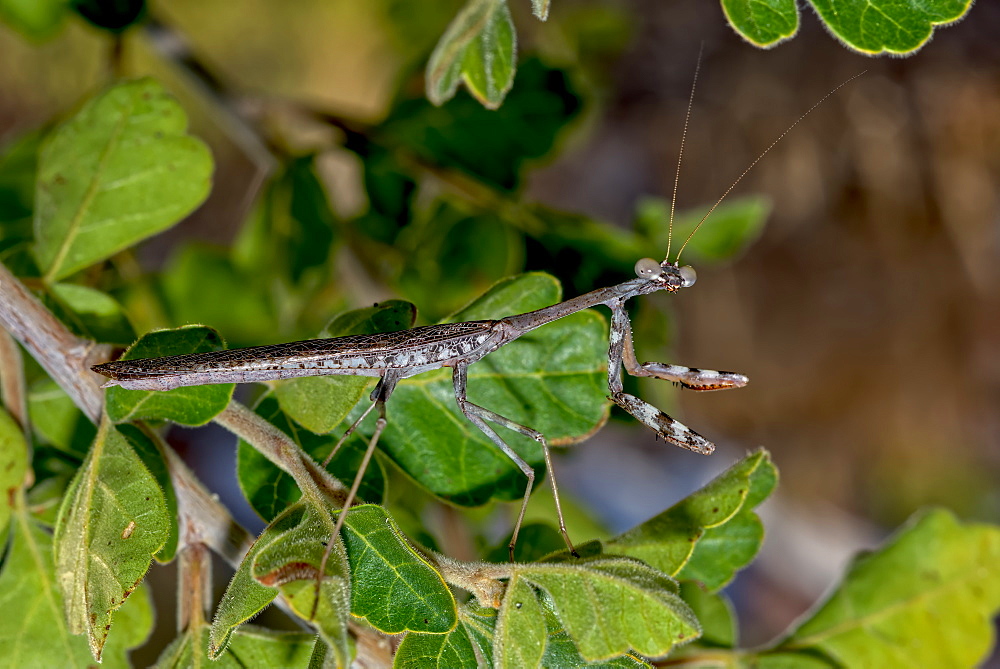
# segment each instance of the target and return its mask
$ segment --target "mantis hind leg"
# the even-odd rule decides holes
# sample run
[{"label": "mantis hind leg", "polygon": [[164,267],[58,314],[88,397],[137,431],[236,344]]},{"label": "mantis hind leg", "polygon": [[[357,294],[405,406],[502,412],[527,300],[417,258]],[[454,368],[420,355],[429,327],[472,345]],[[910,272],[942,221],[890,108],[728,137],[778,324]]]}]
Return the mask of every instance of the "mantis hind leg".
[{"label": "mantis hind leg", "polygon": [[519,433],[535,440],[541,445],[550,482],[552,486],[560,532],[569,550],[573,555],[577,554],[567,531],[562,511],[549,448],[544,435],[536,430],[519,424],[503,416],[467,401],[467,364],[457,364],[453,370],[453,381],[457,403],[463,414],[507,455],[529,479],[508,548],[510,561],[514,562],[514,550],[535,479],[535,471],[485,422],[488,421]]}]

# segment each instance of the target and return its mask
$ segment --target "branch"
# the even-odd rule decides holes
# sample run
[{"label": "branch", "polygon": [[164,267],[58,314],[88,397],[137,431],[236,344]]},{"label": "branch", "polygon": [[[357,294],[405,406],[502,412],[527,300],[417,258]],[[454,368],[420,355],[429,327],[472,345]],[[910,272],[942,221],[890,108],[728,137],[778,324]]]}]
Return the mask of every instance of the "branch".
[{"label": "branch", "polygon": [[45,370],[63,389],[92,422],[97,423],[100,417],[103,405],[102,393],[99,388],[98,375],[90,371],[90,365],[107,359],[111,348],[75,336],[36,299],[4,265],[0,262],[0,324],[27,349]]},{"label": "branch", "polygon": [[[110,347],[76,337],[38,301],[4,265],[0,262],[0,325],[9,332],[67,393],[82,412],[95,424],[99,421],[103,408],[103,394],[99,386],[97,375],[90,371],[90,365],[105,361],[109,357]],[[184,550],[187,542],[199,541],[210,548],[232,566],[237,569],[255,538],[235,521],[228,512],[194,475],[178,455],[162,439],[157,439],[165,456],[185,529],[180,550]],[[343,502],[345,489],[310,458],[302,458],[298,446],[272,425],[274,433],[262,442],[273,447],[272,455],[291,468],[289,473],[306,483],[306,489],[317,495],[328,495]],[[386,667],[392,664],[392,648],[385,636],[370,628],[351,623],[350,627],[357,640],[357,666]],[[224,413],[223,421],[229,421],[259,442],[253,431],[262,429],[255,414],[234,401]]]},{"label": "branch", "polygon": [[313,460],[298,444],[279,429],[237,401],[233,399],[222,413],[215,417],[214,422],[227,429],[248,442],[263,455],[293,478],[304,496],[320,508],[326,508],[332,503],[342,506],[346,499],[346,488]]}]

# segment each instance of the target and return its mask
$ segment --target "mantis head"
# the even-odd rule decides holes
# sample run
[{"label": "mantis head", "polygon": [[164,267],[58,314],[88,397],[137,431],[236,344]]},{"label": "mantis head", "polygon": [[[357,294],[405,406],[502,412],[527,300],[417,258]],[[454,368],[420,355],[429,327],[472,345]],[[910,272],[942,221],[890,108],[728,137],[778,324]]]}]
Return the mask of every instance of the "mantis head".
[{"label": "mantis head", "polygon": [[673,292],[694,285],[697,279],[697,274],[693,267],[687,265],[679,267],[675,264],[665,260],[661,263],[651,258],[643,258],[635,263],[635,272],[638,277],[662,284],[661,288]]}]

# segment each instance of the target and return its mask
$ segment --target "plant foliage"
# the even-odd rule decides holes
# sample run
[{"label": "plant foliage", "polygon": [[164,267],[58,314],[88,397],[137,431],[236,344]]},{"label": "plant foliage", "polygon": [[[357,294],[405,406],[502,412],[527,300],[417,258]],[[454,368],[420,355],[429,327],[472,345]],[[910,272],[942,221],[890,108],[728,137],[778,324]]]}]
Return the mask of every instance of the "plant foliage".
[{"label": "plant foliage", "polygon": [[[497,318],[557,303],[565,281],[577,292],[631,276],[633,261],[664,245],[666,203],[652,198],[639,203],[631,230],[517,199],[530,160],[547,155],[583,104],[566,73],[528,59],[515,75],[516,36],[506,0],[469,0],[447,29],[427,65],[427,100],[401,94],[383,122],[350,133],[346,144],[360,161],[368,208],[346,219],[334,213],[313,155],[287,155],[258,198],[232,249],[180,244],[160,269],[136,279],[133,246],[180,222],[208,195],[214,163],[206,145],[187,131],[187,113],[163,85],[149,78],[113,82],[53,127],[11,142],[0,158],[0,258],[36,291],[36,302],[13,277],[0,281],[0,315],[13,333],[16,314],[76,345],[54,350],[25,335],[21,341],[42,367],[27,366],[26,415],[10,402],[0,414],[0,551],[0,604],[23,615],[0,615],[0,666],[124,666],[152,628],[152,606],[142,582],[153,560],[181,562],[182,629],[160,657],[158,666],[346,666],[383,634],[398,635],[394,666],[649,666],[652,659],[762,667],[971,666],[988,652],[1000,596],[1000,527],[960,522],[945,509],[922,511],[879,548],[857,559],[823,602],[773,643],[751,651],[738,646],[734,613],[722,589],[757,556],[765,531],[756,509],[777,487],[778,473],[766,451],[750,453],[695,493],[627,532],[583,542],[572,556],[550,524],[526,525],[516,563],[462,561],[438,551],[446,541],[424,512],[449,508],[484,556],[504,551],[479,508],[522,498],[526,477],[457,409],[448,370],[434,370],[401,382],[389,402],[390,420],[339,536],[331,536],[344,498],[336,480],[350,485],[375,429],[375,415],[364,421],[324,470],[320,463],[367,406],[374,380],[364,377],[319,377],[260,383],[250,393],[252,412],[233,399],[232,383],[162,392],[108,388],[100,411],[86,400],[100,392],[85,366],[118,346],[126,359],[222,350],[228,340],[243,344],[395,331],[423,322]],[[581,311],[531,333],[469,368],[469,400],[543,432],[554,446],[586,440],[608,420],[606,317],[596,311]],[[860,4],[811,1],[832,32],[857,50],[903,53],[920,47],[937,25],[958,19],[969,6],[960,2],[891,3],[862,14]],[[239,436],[237,477],[242,493],[267,526],[251,537],[210,497],[165,441],[169,425],[201,426],[213,420]],[[0,0],[0,15],[35,40],[51,34],[72,10],[100,28],[117,33],[146,16],[144,3],[39,3]],[[768,211],[766,201],[750,198],[724,205],[689,253],[703,262],[727,262],[757,237]],[[794,2],[743,3],[722,2],[732,24],[755,44],[772,45],[796,32],[799,14]],[[347,254],[400,298],[358,309],[356,297],[337,292],[332,269]],[[212,616],[202,608],[209,582],[209,547],[236,569]],[[275,631],[246,624],[272,604],[315,628],[316,635]],[[545,462],[535,440],[504,434],[542,481]],[[561,257],[566,276],[524,271],[527,246],[538,256]],[[661,306],[637,304],[636,322],[667,322]],[[559,4],[534,0],[530,10],[543,21]],[[697,225],[701,212],[681,214],[676,235]],[[461,83],[475,96],[450,100]]]}]

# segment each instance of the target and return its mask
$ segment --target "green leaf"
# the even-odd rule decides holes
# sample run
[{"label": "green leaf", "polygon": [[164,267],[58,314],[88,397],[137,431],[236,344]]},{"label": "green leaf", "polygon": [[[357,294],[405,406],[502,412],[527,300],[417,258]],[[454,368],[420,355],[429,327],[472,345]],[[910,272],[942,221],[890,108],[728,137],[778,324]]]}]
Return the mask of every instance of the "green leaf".
[{"label": "green leaf", "polygon": [[972,0],[808,0],[831,32],[847,46],[862,52],[871,54],[888,53],[904,54],[917,50],[929,41],[935,27],[952,23],[963,17],[970,10]]},{"label": "green leaf", "polygon": [[[265,528],[247,554],[231,580],[215,613],[210,633],[209,654],[212,659],[219,658],[228,646],[237,627],[257,614],[277,597],[279,587],[284,589],[289,604],[302,618],[308,618],[311,612],[316,573],[334,521],[315,508],[300,503],[290,507]],[[333,641],[340,654],[346,654],[346,621],[349,583],[346,578],[348,568],[342,545],[338,543],[330,557],[316,621],[328,641]]]},{"label": "green leaf", "polygon": [[87,103],[75,116],[55,130],[47,139],[41,151],[36,191],[35,232],[35,255],[50,284],[176,224],[202,202],[209,191],[212,160],[203,142],[185,134],[188,119],[176,101],[154,80],[144,79],[119,84]]},{"label": "green leaf", "polygon": [[498,109],[513,83],[515,70],[516,38],[515,29],[505,0],[470,0],[448,27],[429,59],[426,74],[426,93],[429,100],[439,106],[454,96],[460,82],[464,81],[469,91],[488,109]]},{"label": "green leaf", "polygon": [[75,634],[86,632],[94,659],[99,660],[111,625],[112,614],[136,588],[148,569],[151,557],[163,547],[170,533],[163,492],[123,435],[103,419],[91,451],[65,496],[54,535],[56,572],[65,601],[65,609],[70,631]]},{"label": "green leaf", "polygon": [[571,637],[565,632],[559,632],[549,636],[546,643],[545,653],[539,666],[554,669],[560,669],[566,667],[602,669],[652,669],[652,665],[632,654],[627,654],[607,660],[587,661],[580,655]]},{"label": "green leaf", "polygon": [[179,520],[176,495],[170,476],[169,468],[163,454],[155,443],[137,425],[123,424],[116,428],[126,439],[152,476],[163,493],[169,527],[169,532],[163,547],[153,556],[159,563],[166,563],[171,561],[176,553],[179,540]]},{"label": "green leaf", "polygon": [[960,522],[948,511],[934,510],[916,516],[879,550],[856,558],[839,586],[828,599],[775,649],[779,651],[811,651],[834,659],[839,666],[975,667],[986,657],[994,641],[992,620],[1000,607],[1000,527]]},{"label": "green leaf", "polygon": [[[593,310],[571,315],[526,335],[469,367],[468,400],[517,422],[543,432],[551,445],[568,445],[587,437],[602,425],[607,417],[605,320]],[[520,499],[527,483],[523,473],[457,409],[449,371],[440,369],[400,382],[388,403],[389,421],[379,447],[419,483],[439,497],[461,505],[479,506],[492,499]],[[528,311],[559,301],[559,286],[549,275],[528,274],[502,281],[451,320],[458,321],[494,318]],[[537,472],[536,477],[541,480],[542,455],[539,443],[505,429],[501,435]]]},{"label": "green leaf", "polygon": [[176,638],[162,653],[154,666],[158,669],[186,669],[190,667],[211,667],[215,669],[244,669],[248,667],[280,667],[288,669],[306,669],[316,641],[316,635],[304,632],[275,631],[247,624],[234,631],[229,646],[214,661],[207,656],[209,625],[201,625],[195,630],[188,630]]},{"label": "green leaf", "polygon": [[799,21],[798,10],[795,0],[722,0],[722,7],[727,19],[739,34],[758,47],[770,47],[794,36],[798,29]]},{"label": "green leaf", "polygon": [[[15,511],[11,547],[0,569],[0,610],[19,614],[0,616],[0,668],[43,667],[70,667],[83,669],[94,665],[87,642],[82,636],[74,636],[67,627],[62,598],[57,587],[52,536],[28,515],[21,497]],[[140,587],[116,615],[117,624],[104,649],[102,667],[130,668],[127,651],[143,643],[152,629],[153,619],[150,597],[146,588]]]},{"label": "green leaf", "polygon": [[42,441],[79,460],[84,458],[96,434],[96,427],[76,406],[71,398],[52,380],[46,378],[32,385],[28,398],[29,417],[36,433]]},{"label": "green leaf", "polygon": [[67,11],[69,0],[0,0],[0,20],[19,32],[26,37],[38,41],[51,37],[61,26]]},{"label": "green leaf", "polygon": [[445,634],[424,634],[410,633],[406,635],[396,650],[393,665],[394,669],[449,669],[453,667],[470,667],[477,666],[476,656],[468,636],[463,628],[459,627],[455,631]]},{"label": "green leaf", "polygon": [[136,338],[136,334],[122,308],[115,299],[103,292],[83,285],[64,283],[52,284],[43,301],[69,329],[79,336],[101,342],[123,345],[131,344]]},{"label": "green leaf", "polygon": [[[15,493],[25,485],[28,468],[29,449],[23,433],[15,420],[4,410],[0,408],[0,491],[4,492],[0,500],[0,538],[4,538],[16,498]],[[3,554],[3,547],[0,545],[0,558]]]},{"label": "green leaf", "polygon": [[[620,557],[581,558],[570,562],[516,565],[504,601],[503,608],[523,600],[523,590],[514,589],[518,581],[523,580],[547,593],[554,612],[576,645],[581,656],[588,661],[604,660],[623,655],[632,649],[642,655],[657,657],[667,654],[676,644],[692,641],[701,632],[698,622],[690,609],[676,593],[677,586],[668,576],[638,561]],[[510,643],[498,635],[494,643]],[[501,650],[495,646],[494,656]]]},{"label": "green leaf", "polygon": [[[925,2],[914,0],[808,0],[830,32],[847,46],[860,52],[874,54],[887,53],[906,54],[921,48],[930,38],[935,27],[955,22],[967,13],[971,6],[971,0],[932,0]],[[736,31],[753,44],[760,47],[771,47],[791,37],[797,32],[799,20],[797,4],[793,0],[721,0],[727,18]]]},{"label": "green leaf", "polygon": [[497,618],[494,641],[494,666],[499,668],[514,667],[534,667],[539,665],[544,654],[546,643],[546,630],[544,617],[537,595],[531,586],[524,579],[516,578],[509,583]]},{"label": "green leaf", "polygon": [[326,570],[320,586],[318,605],[314,607],[316,592],[316,578],[333,526],[327,510],[300,503],[270,526],[271,532],[267,542],[256,551],[252,566],[252,574],[255,580],[264,585],[278,588],[293,611],[303,619],[310,619],[315,607],[315,617],[312,621],[317,628],[321,638],[333,652],[338,667],[348,667],[352,654],[347,621],[350,607],[350,573],[342,544],[338,541],[326,565]]},{"label": "green leaf", "polygon": [[[116,385],[107,389],[105,401],[109,417],[116,423],[146,419],[163,419],[186,425],[196,426],[205,424],[227,407],[235,387],[232,383],[182,387],[167,391],[128,390]],[[191,325],[171,330],[154,331],[143,335],[120,359],[129,360],[222,350],[226,344],[214,329],[198,325]]]},{"label": "green leaf", "polygon": [[735,615],[732,605],[724,595],[710,592],[699,584],[688,581],[680,583],[680,594],[682,598],[692,609],[702,628],[702,633],[697,645],[730,648],[736,646],[737,634]]},{"label": "green leaf", "polygon": [[409,543],[383,509],[373,505],[351,507],[345,522],[344,538],[352,581],[358,586],[351,589],[351,613],[386,634],[397,634],[410,631],[444,634],[455,628],[458,620],[454,596],[441,576]]},{"label": "green leaf", "polygon": [[[39,275],[29,248],[33,240],[32,219],[34,208],[34,193],[39,151],[44,134],[41,129],[21,135],[3,148],[3,152],[0,156],[0,260],[18,277],[33,277]],[[0,0],[0,9],[4,1]]]},{"label": "green leaf", "polygon": [[[314,433],[321,434],[329,432],[339,425],[374,383],[372,377],[341,375],[332,375],[284,380],[275,383],[275,395],[283,411],[297,422]],[[321,336],[331,338],[354,334],[373,334],[403,330],[413,327],[416,317],[416,308],[413,304],[400,300],[388,300],[372,307],[353,310],[337,316],[327,326]]]},{"label": "green leaf", "polygon": [[493,111],[485,109],[469,96],[458,96],[446,105],[437,108],[424,98],[403,100],[396,104],[386,121],[372,132],[372,139],[380,145],[413,152],[422,160],[437,166],[457,168],[504,190],[513,191],[519,186],[522,166],[529,160],[549,155],[561,130],[581,111],[582,100],[563,71],[547,67],[537,60],[527,60],[519,67],[515,86],[500,109]]},{"label": "green leaf", "polygon": [[[237,476],[241,489],[251,506],[266,520],[273,520],[289,506],[299,500],[301,493],[292,478],[275,465],[246,441],[240,440],[237,447]],[[339,435],[316,435],[301,429],[283,413],[273,395],[265,395],[253,410],[293,439],[301,448],[316,460],[322,462],[333,448],[339,439]],[[328,470],[341,481],[351,482],[360,467],[367,444],[360,437],[350,437],[328,466]],[[384,468],[377,458],[370,462],[358,492],[359,499],[380,504],[385,493],[386,477]]]},{"label": "green leaf", "polygon": [[729,582],[738,569],[746,565],[758,551],[762,537],[760,523],[753,510],[776,486],[776,472],[767,453],[760,450],[738,462],[703,488],[650,520],[606,542],[603,549],[609,553],[619,553],[637,558],[670,575],[701,580],[712,591]]}]

